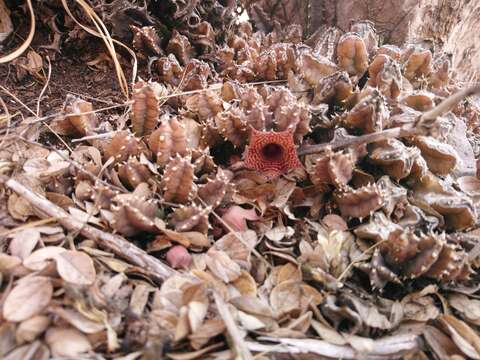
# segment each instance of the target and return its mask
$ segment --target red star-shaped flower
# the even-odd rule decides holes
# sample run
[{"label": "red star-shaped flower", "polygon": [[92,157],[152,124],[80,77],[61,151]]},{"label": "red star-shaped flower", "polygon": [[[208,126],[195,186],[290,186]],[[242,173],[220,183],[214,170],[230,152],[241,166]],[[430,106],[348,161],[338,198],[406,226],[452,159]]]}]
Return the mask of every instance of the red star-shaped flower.
[{"label": "red star-shaped flower", "polygon": [[246,168],[253,169],[265,174],[269,177],[273,178],[278,176],[292,168],[302,167],[302,163],[298,159],[292,131],[288,130],[280,132],[268,131],[259,131],[252,128],[252,131],[249,145],[246,150],[245,159],[244,163]]}]

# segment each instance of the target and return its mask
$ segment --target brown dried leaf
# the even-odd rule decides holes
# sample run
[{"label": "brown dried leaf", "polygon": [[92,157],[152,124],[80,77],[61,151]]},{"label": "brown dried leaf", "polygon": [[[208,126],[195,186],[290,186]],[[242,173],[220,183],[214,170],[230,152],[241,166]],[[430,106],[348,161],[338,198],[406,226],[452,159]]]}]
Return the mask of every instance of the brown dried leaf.
[{"label": "brown dried leaf", "polygon": [[42,334],[47,329],[51,322],[50,317],[43,315],[35,315],[26,320],[22,321],[19,325],[16,332],[16,337],[17,343],[22,344],[26,342],[32,342]]},{"label": "brown dried leaf", "polygon": [[442,326],[451,337],[454,342],[464,354],[470,358],[475,359],[480,359],[480,337],[476,331],[475,331],[465,323],[451,315],[441,315],[438,320]]},{"label": "brown dried leaf", "polygon": [[231,284],[238,292],[241,295],[256,297],[257,293],[257,285],[254,278],[247,272],[243,270],[242,269],[241,276],[234,280]]},{"label": "brown dried leaf", "polygon": [[[64,110],[65,114],[73,114],[67,116],[63,119],[53,124],[55,129],[62,135],[76,136],[79,137],[93,134],[94,130],[98,127],[99,121],[95,113],[91,113],[94,109],[92,104],[79,98],[74,97],[70,95],[67,98],[67,104]],[[86,113],[88,114],[81,114]]]},{"label": "brown dried leaf", "polygon": [[474,299],[475,298],[470,298],[463,294],[453,293],[448,297],[449,303],[452,307],[460,313],[465,320],[472,324],[476,325],[480,325],[480,300]]},{"label": "brown dried leaf", "polygon": [[53,356],[58,357],[69,357],[73,358],[77,357],[81,354],[92,350],[92,346],[87,337],[77,330],[72,328],[52,327],[46,332],[45,339],[51,350]]},{"label": "brown dried leaf", "polygon": [[54,307],[51,311],[74,327],[83,333],[88,334],[92,334],[97,333],[105,329],[105,324],[95,321],[72,309],[59,307]]},{"label": "brown dried leaf", "polygon": [[53,293],[53,287],[49,277],[34,276],[21,279],[7,296],[3,306],[3,316],[7,321],[20,322],[40,313],[47,307],[51,300]]},{"label": "brown dried leaf", "polygon": [[11,255],[16,256],[23,260],[24,260],[31,254],[33,250],[36,246],[40,239],[40,233],[36,228],[24,229],[26,230],[17,231],[14,235],[10,243],[9,248]]},{"label": "brown dried leaf", "polygon": [[68,251],[63,252],[56,257],[57,270],[62,279],[70,283],[77,285],[91,285],[94,283],[96,276],[93,260],[88,255],[83,252],[66,250]]},{"label": "brown dried leaf", "polygon": [[218,251],[213,247],[206,253],[205,260],[206,264],[209,270],[216,276],[222,280],[227,283],[231,282],[237,279],[241,274],[241,270],[239,265],[231,259],[231,258],[227,253],[223,251]]},{"label": "brown dried leaf", "polygon": [[23,265],[28,269],[35,271],[40,271],[46,267],[62,253],[66,251],[66,249],[60,247],[52,246],[46,246],[46,247],[36,250],[25,259],[24,258]]}]

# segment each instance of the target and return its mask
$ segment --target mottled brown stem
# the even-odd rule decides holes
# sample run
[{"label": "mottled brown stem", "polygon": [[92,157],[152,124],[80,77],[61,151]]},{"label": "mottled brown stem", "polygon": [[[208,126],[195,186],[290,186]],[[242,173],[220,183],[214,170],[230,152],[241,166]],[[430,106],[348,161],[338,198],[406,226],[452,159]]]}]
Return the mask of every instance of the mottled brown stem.
[{"label": "mottled brown stem", "polygon": [[101,247],[111,251],[120,257],[141,268],[151,276],[154,281],[161,282],[167,278],[177,273],[176,271],[120,236],[104,232],[76,219],[62,209],[45,198],[34,192],[13,178],[4,181],[6,186],[27,200],[35,207],[48,216],[57,218],[59,223],[70,231],[78,231],[85,237],[93,240]]},{"label": "mottled brown stem", "polygon": [[227,305],[223,299],[217,292],[213,292],[214,299],[218,312],[223,320],[225,324],[228,333],[236,356],[235,359],[250,360],[254,359],[244,340],[242,335]]},{"label": "mottled brown stem", "polygon": [[406,130],[401,128],[394,128],[355,137],[351,136],[343,136],[335,137],[331,142],[313,145],[307,145],[298,149],[297,153],[299,156],[311,154],[320,153],[329,148],[333,150],[337,149],[380,141],[389,138],[395,138],[412,136],[420,132],[423,127],[428,125],[426,124],[433,121],[438,117],[449,111],[454,106],[467,97],[475,95],[480,93],[480,84],[457,92],[446,99],[436,107],[420,116],[415,129]]},{"label": "mottled brown stem", "polygon": [[462,90],[452,95],[447,98],[434,108],[426,112],[421,116],[417,126],[421,126],[424,122],[433,121],[439,116],[443,115],[456,105],[461,101],[466,98],[480,93],[480,84],[472,87]]},{"label": "mottled brown stem", "polygon": [[348,147],[352,147],[375,142],[391,138],[406,137],[416,135],[417,129],[407,130],[400,128],[393,128],[385,130],[355,137],[342,137],[334,138],[331,142],[313,145],[307,145],[298,149],[297,153],[299,156],[318,153],[325,151],[328,149],[334,150]]}]

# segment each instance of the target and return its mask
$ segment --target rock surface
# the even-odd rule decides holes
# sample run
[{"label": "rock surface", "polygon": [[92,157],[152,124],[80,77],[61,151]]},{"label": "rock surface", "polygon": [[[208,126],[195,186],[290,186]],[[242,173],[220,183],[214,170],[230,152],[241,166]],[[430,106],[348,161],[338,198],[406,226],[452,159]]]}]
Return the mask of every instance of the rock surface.
[{"label": "rock surface", "polygon": [[[296,23],[302,25],[305,35],[310,35],[320,28],[327,26],[334,26],[344,31],[348,31],[351,21],[367,19],[373,22],[378,33],[384,43],[400,45],[409,42],[433,41],[434,46],[444,51],[452,54],[453,67],[456,71],[456,79],[466,82],[478,81],[480,77],[480,61],[471,61],[480,58],[480,32],[473,31],[476,27],[480,19],[480,1],[472,0],[339,0],[335,1],[325,0],[310,0],[305,2],[297,0],[262,0],[253,2],[246,0],[244,3],[250,15],[258,25],[261,21],[260,27],[271,26],[276,19],[281,25]],[[292,7],[296,9],[295,16],[285,16]]]}]

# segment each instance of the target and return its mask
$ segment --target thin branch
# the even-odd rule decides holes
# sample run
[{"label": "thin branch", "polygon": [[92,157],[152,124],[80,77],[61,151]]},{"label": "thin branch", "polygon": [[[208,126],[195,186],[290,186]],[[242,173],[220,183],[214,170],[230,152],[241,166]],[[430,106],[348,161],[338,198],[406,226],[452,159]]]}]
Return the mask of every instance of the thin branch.
[{"label": "thin branch", "polygon": [[460,91],[450,96],[434,108],[426,112],[421,116],[417,126],[421,126],[424,122],[433,121],[439,116],[443,115],[456,105],[461,101],[466,98],[480,93],[480,84]]},{"label": "thin branch", "polygon": [[40,115],[40,106],[42,98],[44,94],[47,89],[50,82],[52,70],[52,68],[49,56],[46,56],[46,57],[48,64],[48,73],[47,78],[45,84],[42,89],[40,93],[37,101],[36,116],[39,117]]},{"label": "thin branch", "polygon": [[81,137],[83,138],[72,139],[71,142],[74,143],[80,142],[88,140],[93,140],[105,138],[110,138],[114,136],[115,134],[119,132],[120,131],[109,131],[111,132],[96,134],[87,136]]},{"label": "thin branch", "polygon": [[219,314],[223,320],[230,336],[231,341],[236,355],[235,359],[250,360],[254,360],[253,356],[247,346],[238,327],[237,326],[233,317],[228,308],[228,306],[223,299],[218,293],[214,291],[213,294],[214,300]]},{"label": "thin branch", "polygon": [[423,128],[427,126],[427,123],[434,121],[438,117],[444,114],[461,101],[466,98],[480,93],[480,84],[455,93],[446,99],[430,111],[426,112],[420,116],[416,124],[416,128],[407,130],[400,128],[394,128],[355,137],[353,136],[343,136],[335,137],[331,142],[313,145],[306,145],[297,150],[298,156],[324,152],[328,149],[334,150],[358,145],[371,143],[391,138],[407,137],[415,135],[421,132]]},{"label": "thin branch", "polygon": [[390,138],[406,137],[415,135],[418,131],[416,129],[410,130],[406,130],[402,128],[394,128],[363,135],[354,137],[355,136],[349,136],[347,137],[343,136],[335,137],[331,142],[313,145],[307,145],[298,149],[297,153],[299,156],[323,152],[329,149],[333,150],[338,149],[357,146],[363,144],[367,144]]},{"label": "thin branch", "polygon": [[53,217],[58,218],[58,222],[70,231],[78,231],[85,237],[93,240],[101,247],[111,251],[120,257],[141,268],[147,272],[155,281],[160,282],[178,273],[176,271],[120,236],[104,232],[90,225],[86,225],[81,221],[76,219],[59,207],[44,197],[39,195],[13,178],[6,180],[6,182],[4,177],[0,179],[5,181],[5,186],[14,191],[32,204],[36,208],[49,217]]}]

